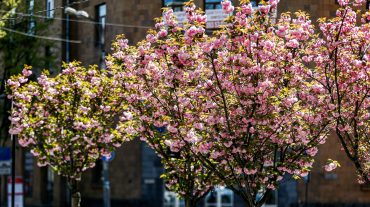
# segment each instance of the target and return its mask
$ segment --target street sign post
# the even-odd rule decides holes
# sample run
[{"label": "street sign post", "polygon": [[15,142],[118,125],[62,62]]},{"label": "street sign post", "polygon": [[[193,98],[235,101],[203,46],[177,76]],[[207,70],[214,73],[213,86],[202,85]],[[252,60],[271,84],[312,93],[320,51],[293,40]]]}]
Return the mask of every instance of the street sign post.
[{"label": "street sign post", "polygon": [[110,197],[110,190],[109,171],[109,162],[113,160],[115,157],[115,153],[113,150],[110,157],[107,157],[103,156],[102,159],[101,157],[103,166],[102,173],[103,191],[103,206],[105,207],[109,207],[111,206]]},{"label": "street sign post", "polygon": [[[23,185],[23,181],[22,177],[18,176],[15,178],[14,183],[12,180],[10,176],[8,178],[8,207],[23,207],[24,205],[24,196]],[[15,187],[14,192],[14,202],[12,198],[11,198],[13,193],[11,192],[13,191],[12,188],[13,182]],[[14,204],[12,203],[13,201],[14,203]]]}]

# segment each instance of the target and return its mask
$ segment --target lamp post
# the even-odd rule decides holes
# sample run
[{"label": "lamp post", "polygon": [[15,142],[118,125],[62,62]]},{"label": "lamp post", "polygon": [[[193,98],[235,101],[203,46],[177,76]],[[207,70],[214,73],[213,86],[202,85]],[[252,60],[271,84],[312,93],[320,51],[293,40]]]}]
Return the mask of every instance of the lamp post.
[{"label": "lamp post", "polygon": [[66,15],[66,32],[65,30],[66,37],[65,56],[65,60],[67,63],[70,62],[70,41],[69,43],[70,37],[70,15],[74,16],[78,18],[84,18],[88,19],[89,18],[89,14],[85,11],[81,10],[77,10],[71,7],[69,7],[69,0],[66,0],[66,6],[64,10],[64,11]]},{"label": "lamp post", "polygon": [[[65,2],[64,12],[66,16],[65,17],[66,21],[65,26],[65,40],[66,38],[65,47],[65,62],[68,63],[70,62],[70,15],[79,18],[84,18],[88,19],[89,18],[89,14],[85,11],[81,10],[77,10],[71,7],[70,6],[70,2],[71,1],[67,0]],[[70,198],[69,194],[70,194],[69,188],[65,188],[67,189],[67,204],[71,204],[68,202],[70,202],[69,198]]]}]

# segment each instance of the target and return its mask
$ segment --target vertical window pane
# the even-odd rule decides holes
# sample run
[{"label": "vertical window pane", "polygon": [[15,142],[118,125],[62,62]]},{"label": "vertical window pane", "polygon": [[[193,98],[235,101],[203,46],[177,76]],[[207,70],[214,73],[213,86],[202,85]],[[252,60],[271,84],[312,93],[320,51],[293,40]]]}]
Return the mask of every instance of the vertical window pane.
[{"label": "vertical window pane", "polygon": [[269,196],[267,202],[266,200],[266,204],[271,205],[276,205],[277,203],[277,198],[278,194],[277,196],[277,191],[275,191],[271,192],[271,195]]},{"label": "vertical window pane", "polygon": [[98,27],[98,41],[97,41],[100,52],[99,65],[101,68],[105,68],[105,49],[104,51],[105,45],[105,37],[106,19],[107,12],[106,9],[106,4],[100,4],[102,5],[98,5],[97,9]]},{"label": "vertical window pane", "polygon": [[257,7],[259,3],[259,0],[251,0],[250,3],[251,3],[253,7]]},{"label": "vertical window pane", "polygon": [[99,16],[102,16],[100,17],[105,16],[106,16],[106,4],[103,4],[99,6]]},{"label": "vertical window pane", "polygon": [[206,10],[215,9],[220,9],[222,8],[221,4],[221,0],[206,0],[205,3],[205,8]]},{"label": "vertical window pane", "polygon": [[54,8],[55,10],[54,5],[54,0],[47,0],[46,3],[46,16],[49,18],[53,18],[54,16]]},{"label": "vertical window pane", "polygon": [[28,28],[28,34],[34,34],[35,32],[35,20],[34,20],[32,15],[34,14],[34,0],[29,0],[29,6],[28,10],[30,15],[29,19]]}]

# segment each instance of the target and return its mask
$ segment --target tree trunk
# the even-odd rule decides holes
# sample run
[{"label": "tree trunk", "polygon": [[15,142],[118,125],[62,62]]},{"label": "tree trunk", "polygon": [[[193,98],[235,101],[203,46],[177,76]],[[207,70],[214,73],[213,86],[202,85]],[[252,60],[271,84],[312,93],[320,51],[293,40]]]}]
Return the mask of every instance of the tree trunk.
[{"label": "tree trunk", "polygon": [[192,199],[189,199],[185,198],[185,207],[196,207],[197,202]]},{"label": "tree trunk", "polygon": [[74,207],[80,207],[81,196],[80,192],[77,191],[73,193],[72,196],[71,206]]},{"label": "tree trunk", "polygon": [[69,184],[71,191],[71,207],[80,207],[81,197],[81,195],[78,188],[78,182],[75,180],[71,180],[70,179]]}]

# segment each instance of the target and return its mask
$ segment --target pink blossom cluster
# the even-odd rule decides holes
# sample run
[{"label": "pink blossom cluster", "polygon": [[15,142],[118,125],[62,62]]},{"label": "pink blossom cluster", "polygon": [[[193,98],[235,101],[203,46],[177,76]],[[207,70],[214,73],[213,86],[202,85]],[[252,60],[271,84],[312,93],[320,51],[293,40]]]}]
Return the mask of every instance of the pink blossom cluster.
[{"label": "pink blossom cluster", "polygon": [[29,149],[33,155],[37,158],[39,167],[49,165],[60,174],[71,180],[80,180],[82,172],[95,166],[96,160],[103,156],[109,157],[113,150],[127,140],[125,125],[131,121],[127,120],[118,121],[118,116],[126,112],[124,105],[126,101],[125,96],[120,90],[122,83],[111,78],[112,71],[101,71],[95,67],[85,68],[73,62],[66,65],[58,76],[51,78],[46,71],[35,81],[27,81],[27,77],[32,74],[31,67],[26,67],[21,74],[12,77],[7,81],[8,97],[12,99],[13,105],[10,118],[11,122],[10,133],[17,135],[20,145]]},{"label": "pink blossom cluster", "polygon": [[[362,0],[349,1],[351,0],[341,0],[337,2],[342,6],[336,11],[336,18],[320,21],[320,29],[322,38],[318,38],[313,40],[305,60],[309,63],[315,62],[315,68],[308,73],[309,77],[323,90],[326,97],[329,108],[328,112],[334,124],[334,129],[340,141],[345,152],[349,158],[354,164],[358,173],[360,182],[370,182],[370,156],[369,127],[370,121],[369,110],[370,104],[369,87],[370,79],[369,75],[370,65],[370,25],[366,22],[370,19],[368,10],[360,17],[356,11],[349,5],[358,6],[362,5],[366,2]],[[330,171],[336,167],[332,163],[325,168]]]},{"label": "pink blossom cluster", "polygon": [[[285,13],[275,24],[268,14],[278,1],[272,1],[254,12],[249,4],[241,4],[239,8],[234,8],[229,1],[223,1],[222,5],[225,12],[230,13],[236,9],[235,18],[228,18],[228,24],[210,36],[206,35],[203,21],[191,17],[199,15],[193,4],[188,4],[185,10],[190,18],[186,24],[167,23],[171,12],[165,14],[163,20],[157,23],[156,31],[150,31],[147,38],[129,51],[123,51],[116,47],[108,65],[115,68],[123,68],[116,76],[128,79],[124,86],[130,110],[136,123],[130,127],[135,129],[132,136],[139,136],[151,146],[161,157],[166,170],[165,176],[169,189],[175,189],[181,196],[192,194],[200,196],[218,184],[225,185],[241,195],[246,202],[260,202],[251,199],[262,188],[266,190],[264,195],[275,188],[286,173],[305,177],[312,166],[318,145],[324,143],[328,132],[329,118],[327,113],[329,100],[324,96],[325,90],[309,78],[310,70],[303,60],[306,55],[307,42],[314,36],[313,26],[305,13],[297,13],[294,17]],[[197,186],[185,185],[192,180],[197,180]],[[187,173],[186,165],[198,173]],[[203,180],[209,174],[213,181]]]}]

